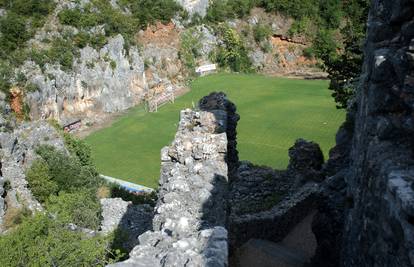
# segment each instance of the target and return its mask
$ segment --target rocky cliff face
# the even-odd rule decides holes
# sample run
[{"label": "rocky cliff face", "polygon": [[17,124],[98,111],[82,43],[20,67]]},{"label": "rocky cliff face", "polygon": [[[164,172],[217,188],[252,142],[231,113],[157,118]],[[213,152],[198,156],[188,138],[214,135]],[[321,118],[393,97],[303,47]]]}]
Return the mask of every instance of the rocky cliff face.
[{"label": "rocky cliff face", "polygon": [[[26,61],[14,72],[24,74],[30,84],[34,85],[39,89],[34,92],[26,92],[25,101],[30,109],[30,117],[35,120],[53,118],[65,123],[75,119],[81,118],[91,122],[98,121],[106,114],[123,111],[140,103],[151,96],[166,92],[173,93],[178,90],[184,79],[180,61],[178,57],[179,44],[165,43],[164,40],[152,39],[153,43],[144,41],[137,32],[138,45],[129,47],[121,34],[108,38],[106,44],[101,48],[93,48],[89,45],[80,49],[69,69],[63,69],[59,63],[47,63],[42,67],[30,60]],[[51,46],[44,40],[52,40],[78,34],[81,30],[74,27],[60,24],[58,18],[59,11],[70,9],[82,9],[91,1],[58,1],[55,9],[45,24],[27,44],[32,49],[43,49]],[[105,35],[105,27],[101,26],[88,30],[87,34],[94,35],[98,34]],[[168,29],[173,35],[178,33],[173,23]],[[114,8],[118,8],[116,1],[110,1]],[[179,42],[178,34],[173,41]],[[149,27],[149,31],[155,30]]]},{"label": "rocky cliff face", "polygon": [[377,0],[373,1],[368,23],[368,33],[365,50],[365,59],[361,83],[357,95],[357,109],[349,172],[346,178],[347,186],[347,197],[350,207],[346,214],[342,262],[343,266],[414,266],[414,157],[413,153],[414,145],[412,136],[414,132],[413,114],[414,108],[414,1],[393,1]]},{"label": "rocky cliff face", "polygon": [[32,118],[37,119],[53,118],[60,119],[79,117],[93,116],[100,113],[110,113],[124,110],[140,102],[143,98],[146,89],[146,81],[144,73],[144,61],[136,47],[131,48],[128,52],[124,49],[124,38],[119,35],[110,39],[106,45],[99,51],[89,47],[81,49],[79,59],[74,62],[73,71],[62,71],[58,65],[47,65],[43,72],[34,62],[27,61],[20,69],[32,83],[37,85],[41,90],[27,94],[26,98],[30,107]]}]

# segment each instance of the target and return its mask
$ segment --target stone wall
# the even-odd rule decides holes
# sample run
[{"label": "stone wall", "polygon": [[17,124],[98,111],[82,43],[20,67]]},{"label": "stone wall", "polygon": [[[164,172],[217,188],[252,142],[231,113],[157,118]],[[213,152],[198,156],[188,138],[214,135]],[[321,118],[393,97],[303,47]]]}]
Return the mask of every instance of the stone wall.
[{"label": "stone wall", "polygon": [[235,138],[229,142],[226,133],[234,131],[238,118],[233,104],[229,102],[223,93],[214,93],[200,101],[201,111],[185,110],[181,112],[178,130],[173,143],[168,147],[163,148],[161,154],[162,161],[159,193],[153,221],[153,231],[148,231],[139,237],[139,244],[130,254],[130,259],[112,266],[228,266],[228,234],[226,229],[227,209],[226,197],[228,190],[228,173],[232,166],[232,161],[238,156],[234,154],[235,148],[227,148],[235,143]]},{"label": "stone wall", "polygon": [[388,1],[384,0],[373,0],[369,17],[367,41],[365,47],[365,60],[363,68],[362,80],[357,93],[357,109],[354,135],[351,153],[351,165],[346,179],[349,208],[346,214],[342,261],[343,266],[414,266],[414,157],[413,153],[414,145],[413,139],[414,129],[413,115],[414,109],[414,2],[409,0]]}]

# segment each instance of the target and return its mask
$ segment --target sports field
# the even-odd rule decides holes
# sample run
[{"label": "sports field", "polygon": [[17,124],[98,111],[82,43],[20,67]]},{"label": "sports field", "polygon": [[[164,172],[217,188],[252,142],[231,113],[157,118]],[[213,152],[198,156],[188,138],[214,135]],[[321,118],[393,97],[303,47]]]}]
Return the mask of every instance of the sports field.
[{"label": "sports field", "polygon": [[213,91],[224,91],[236,105],[241,118],[238,128],[238,148],[241,160],[247,160],[260,165],[267,165],[276,168],[286,168],[288,161],[288,148],[300,137],[318,142],[326,155],[334,143],[335,133],[345,117],[344,111],[337,110],[329,91],[327,81],[311,80],[304,80],[268,77],[258,75],[226,74],[218,74],[199,78],[192,83],[191,92],[181,97],[173,104],[162,106],[157,113],[147,113],[141,105],[132,109],[124,116],[115,121],[110,127],[97,131],[86,138],[87,143],[91,146],[96,164],[100,173],[155,188],[158,184],[160,164],[160,149],[172,141],[176,131],[180,110],[192,106],[202,97]]}]

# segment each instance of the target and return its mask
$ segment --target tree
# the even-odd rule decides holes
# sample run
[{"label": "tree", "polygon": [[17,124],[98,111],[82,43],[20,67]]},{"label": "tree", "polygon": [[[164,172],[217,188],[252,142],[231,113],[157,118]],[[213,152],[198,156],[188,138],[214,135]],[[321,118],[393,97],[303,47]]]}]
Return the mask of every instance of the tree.
[{"label": "tree", "polygon": [[351,0],[343,2],[344,8],[346,25],[341,30],[341,34],[344,41],[342,50],[332,46],[333,41],[332,34],[330,37],[332,41],[327,40],[327,35],[323,40],[325,43],[324,49],[319,50],[319,56],[324,62],[326,70],[329,74],[330,84],[329,89],[333,91],[332,95],[337,103],[337,108],[347,108],[348,102],[354,96],[357,81],[362,69],[363,57],[363,53],[362,48],[366,30],[366,22],[370,4],[370,0]]}]

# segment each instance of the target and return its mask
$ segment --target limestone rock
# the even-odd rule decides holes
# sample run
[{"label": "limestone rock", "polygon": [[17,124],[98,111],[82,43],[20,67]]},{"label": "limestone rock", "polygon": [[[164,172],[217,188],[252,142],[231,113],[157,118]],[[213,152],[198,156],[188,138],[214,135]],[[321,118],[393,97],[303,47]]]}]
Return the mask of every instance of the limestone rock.
[{"label": "limestone rock", "polygon": [[209,4],[209,0],[178,0],[177,2],[186,10],[188,11],[190,15],[198,14],[199,15],[203,18],[206,14]]}]

